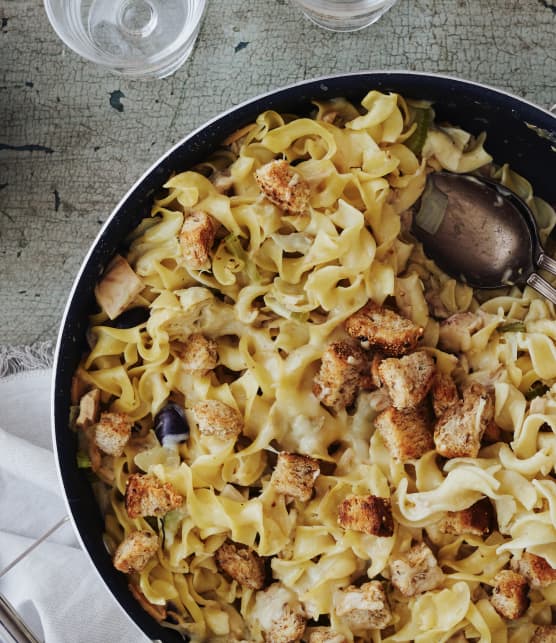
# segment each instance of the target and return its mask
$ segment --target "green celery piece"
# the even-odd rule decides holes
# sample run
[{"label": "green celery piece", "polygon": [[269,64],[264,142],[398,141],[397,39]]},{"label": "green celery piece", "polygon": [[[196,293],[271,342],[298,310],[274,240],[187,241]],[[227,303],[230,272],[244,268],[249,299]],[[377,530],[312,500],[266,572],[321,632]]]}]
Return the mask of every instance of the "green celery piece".
[{"label": "green celery piece", "polygon": [[431,107],[425,109],[419,108],[414,108],[415,116],[414,121],[417,125],[415,130],[411,136],[405,141],[405,145],[418,156],[421,154],[427,135],[428,131],[434,120],[434,113]]},{"label": "green celery piece", "polygon": [[502,325],[497,328],[499,332],[526,332],[526,327],[525,323],[521,321],[511,322]]},{"label": "green celery piece", "polygon": [[88,455],[84,453],[79,451],[76,456],[77,463],[77,467],[80,469],[85,469],[90,468],[92,467],[92,463],[89,456]]},{"label": "green celery piece", "polygon": [[225,246],[229,253],[243,262],[245,269],[250,280],[256,282],[260,282],[260,276],[256,267],[242,246],[238,237],[233,234],[229,234],[224,239]]}]

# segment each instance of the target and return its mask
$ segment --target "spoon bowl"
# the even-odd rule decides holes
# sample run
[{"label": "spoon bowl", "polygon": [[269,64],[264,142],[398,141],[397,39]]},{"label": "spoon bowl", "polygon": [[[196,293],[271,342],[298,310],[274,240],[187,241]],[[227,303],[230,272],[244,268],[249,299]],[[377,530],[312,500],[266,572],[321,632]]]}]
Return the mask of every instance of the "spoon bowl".
[{"label": "spoon bowl", "polygon": [[527,204],[508,188],[494,181],[481,176],[440,172],[429,174],[418,212],[414,218],[412,232],[423,245],[425,254],[434,260],[446,273],[475,288],[490,289],[514,285],[530,285],[556,304],[556,290],[536,272],[542,268],[556,275],[556,262],[546,255],[541,244],[534,216]]}]

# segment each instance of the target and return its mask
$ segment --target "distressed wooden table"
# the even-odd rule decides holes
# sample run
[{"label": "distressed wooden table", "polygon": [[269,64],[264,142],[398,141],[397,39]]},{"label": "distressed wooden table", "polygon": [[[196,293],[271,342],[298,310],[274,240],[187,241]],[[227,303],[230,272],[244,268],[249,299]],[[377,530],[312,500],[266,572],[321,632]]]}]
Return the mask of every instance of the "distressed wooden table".
[{"label": "distressed wooden table", "polygon": [[374,69],[405,69],[448,73],[507,89],[545,107],[556,103],[556,0],[402,0],[374,26],[353,34],[329,33],[313,25],[285,0],[211,0],[193,56],[174,76],[160,81],[143,82],[123,80],[83,60],[62,45],[48,23],[41,0],[0,0],[0,345],[27,344],[55,338],[68,291],[82,259],[103,222],[128,188],[168,147],[209,118],[253,95],[299,80],[332,73]]}]

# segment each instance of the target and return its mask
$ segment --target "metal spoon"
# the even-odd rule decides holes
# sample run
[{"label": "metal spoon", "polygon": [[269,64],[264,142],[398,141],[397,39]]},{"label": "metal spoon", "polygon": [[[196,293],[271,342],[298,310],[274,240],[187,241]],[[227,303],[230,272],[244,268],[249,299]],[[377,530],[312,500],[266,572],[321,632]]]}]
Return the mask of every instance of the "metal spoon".
[{"label": "metal spoon", "polygon": [[542,268],[556,275],[556,261],[546,255],[541,245],[534,216],[528,206],[514,193],[497,182],[479,176],[439,172],[429,174],[419,209],[414,218],[412,232],[422,242],[426,255],[433,259],[446,273],[473,287],[489,289],[516,284],[522,285],[527,284],[556,304],[556,289],[535,271]]}]

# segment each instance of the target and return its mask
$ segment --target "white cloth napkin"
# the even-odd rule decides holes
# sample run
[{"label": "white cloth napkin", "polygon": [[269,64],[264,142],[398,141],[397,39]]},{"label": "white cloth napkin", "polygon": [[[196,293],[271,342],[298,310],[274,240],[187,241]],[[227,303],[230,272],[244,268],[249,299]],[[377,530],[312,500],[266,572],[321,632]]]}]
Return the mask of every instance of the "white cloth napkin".
[{"label": "white cloth napkin", "polygon": [[[47,643],[145,643],[149,641],[120,608],[103,583],[86,554],[80,548],[70,524],[66,524],[3,576],[0,580],[0,591],[16,609],[36,636]],[[49,412],[51,369],[24,372],[0,379],[0,571],[65,515],[66,510],[57,476],[52,448]]]}]

